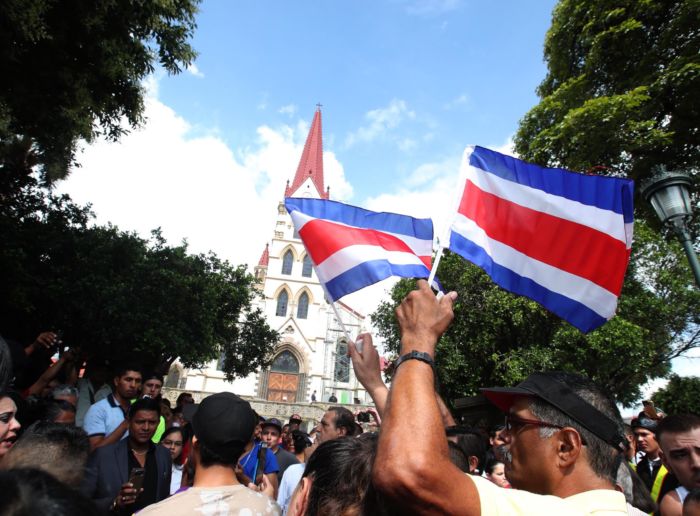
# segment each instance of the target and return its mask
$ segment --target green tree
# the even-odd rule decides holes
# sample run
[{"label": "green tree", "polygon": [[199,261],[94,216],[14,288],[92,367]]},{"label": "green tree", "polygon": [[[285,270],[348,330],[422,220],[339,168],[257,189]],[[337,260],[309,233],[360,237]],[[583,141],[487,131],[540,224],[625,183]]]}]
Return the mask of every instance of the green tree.
[{"label": "green tree", "polygon": [[0,163],[0,194],[25,184],[35,166],[46,185],[66,176],[71,166],[76,165],[75,152],[79,140],[91,141],[101,135],[115,141],[131,127],[142,123],[144,106],[142,80],[153,71],[156,61],[170,73],[177,73],[197,56],[188,42],[194,31],[198,0],[115,0],[105,1],[79,0],[1,0],[0,5]]},{"label": "green tree", "polygon": [[554,9],[552,23],[545,40],[544,57],[548,67],[547,75],[537,90],[541,100],[522,120],[515,138],[515,149],[525,159],[552,166],[560,166],[583,171],[602,166],[606,174],[629,177],[638,180],[649,176],[654,165],[665,164],[671,169],[685,169],[691,171],[696,179],[700,163],[700,45],[700,4],[693,0],[561,0]]},{"label": "green tree", "polygon": [[[436,362],[441,393],[447,400],[477,394],[480,387],[515,384],[534,371],[565,370],[584,374],[593,379],[620,402],[628,406],[639,399],[641,386],[651,379],[668,375],[672,359],[700,345],[700,291],[691,287],[692,281],[682,250],[676,242],[668,243],[641,221],[636,226],[636,241],[615,317],[597,330],[585,335],[529,299],[511,294],[496,286],[482,270],[447,250],[436,273],[446,290],[456,290],[460,296],[454,306],[455,319],[438,344]],[[402,280],[391,291],[392,302],[382,303],[371,319],[391,353],[398,353],[400,338],[394,315],[395,307],[415,285],[414,280]]]},{"label": "green tree", "polygon": [[90,226],[91,216],[88,208],[77,206],[66,196],[52,196],[42,189],[25,187],[8,202],[0,205],[0,231],[3,235],[3,245],[0,249],[0,269],[4,271],[0,289],[0,326],[3,334],[27,342],[41,329],[63,329],[66,344],[78,346],[91,358],[116,360],[128,357],[141,361],[146,366],[165,370],[178,356],[186,367],[199,367],[223,355],[224,371],[229,379],[244,376],[269,363],[278,335],[267,324],[259,308],[255,308],[256,292],[254,277],[242,266],[233,266],[212,254],[189,255],[186,243],[174,247],[168,246],[157,229],[149,241],[111,226]]},{"label": "green tree", "polygon": [[700,377],[695,376],[689,377],[683,377],[673,374],[669,379],[669,383],[664,387],[655,392],[652,396],[654,404],[664,410],[666,414],[675,414],[692,413],[700,415]]}]

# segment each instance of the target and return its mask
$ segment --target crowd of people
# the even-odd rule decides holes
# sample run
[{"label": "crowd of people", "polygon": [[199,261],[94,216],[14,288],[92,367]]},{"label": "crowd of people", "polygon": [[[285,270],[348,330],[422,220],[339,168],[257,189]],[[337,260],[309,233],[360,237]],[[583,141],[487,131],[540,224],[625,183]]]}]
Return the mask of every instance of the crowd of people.
[{"label": "crowd of people", "polygon": [[452,320],[453,293],[437,298],[422,280],[396,310],[402,337],[390,389],[382,381],[379,356],[369,334],[362,334],[362,346],[348,346],[356,376],[375,402],[371,425],[344,406],[329,406],[319,423],[310,429],[297,413],[287,421],[259,416],[247,401],[228,391],[211,395],[196,404],[191,394],[182,393],[173,407],[161,394],[164,379],[133,364],[89,364],[83,373],[78,351],[66,351],[50,366],[45,360],[61,337],[46,331],[27,347],[0,340],[0,516],[25,514],[264,515],[378,515],[421,513],[478,515],[487,514],[613,515],[620,514],[700,515],[700,416],[693,414],[665,414],[650,403],[626,426],[614,402],[585,377],[571,373],[538,371],[514,387],[483,388],[484,397],[504,413],[503,423],[488,429],[459,426],[435,389],[435,345]]}]

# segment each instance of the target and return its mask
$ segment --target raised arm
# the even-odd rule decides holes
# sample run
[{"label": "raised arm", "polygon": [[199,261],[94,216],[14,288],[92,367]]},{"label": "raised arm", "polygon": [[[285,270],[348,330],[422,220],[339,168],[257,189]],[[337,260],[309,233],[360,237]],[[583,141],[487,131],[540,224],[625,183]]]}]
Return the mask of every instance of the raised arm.
[{"label": "raised arm", "polygon": [[[430,364],[412,359],[403,362],[395,371],[383,421],[373,473],[373,482],[379,491],[394,502],[405,507],[410,513],[433,514],[459,514],[473,516],[480,515],[479,496],[472,481],[450,462],[443,421],[434,388],[434,371]],[[452,292],[438,301],[426,282],[422,280],[418,282],[418,289],[407,296],[396,312],[401,331],[401,356],[414,350],[426,353],[433,358],[438,339],[447,328],[453,318],[452,305],[457,293]]]},{"label": "raised arm", "polygon": [[362,353],[357,350],[354,343],[348,343],[348,353],[351,358],[356,377],[370,395],[375,404],[378,415],[382,418],[385,410],[388,393],[388,389],[382,380],[379,354],[373,343],[370,333],[363,333],[357,337],[362,339]]}]

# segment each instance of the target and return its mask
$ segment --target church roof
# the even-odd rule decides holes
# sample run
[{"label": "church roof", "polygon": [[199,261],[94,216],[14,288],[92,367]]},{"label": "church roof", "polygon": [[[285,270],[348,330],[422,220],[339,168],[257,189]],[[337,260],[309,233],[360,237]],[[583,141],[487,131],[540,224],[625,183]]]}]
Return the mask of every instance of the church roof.
[{"label": "church roof", "polygon": [[320,105],[316,111],[313,120],[294,179],[291,185],[287,184],[285,191],[285,197],[294,196],[305,181],[310,177],[318,193],[322,199],[328,199],[330,193],[324,190],[323,159],[322,134],[321,114]]},{"label": "church roof", "polygon": [[258,264],[260,266],[268,266],[269,262],[269,244],[266,244],[266,246],[262,254]]}]

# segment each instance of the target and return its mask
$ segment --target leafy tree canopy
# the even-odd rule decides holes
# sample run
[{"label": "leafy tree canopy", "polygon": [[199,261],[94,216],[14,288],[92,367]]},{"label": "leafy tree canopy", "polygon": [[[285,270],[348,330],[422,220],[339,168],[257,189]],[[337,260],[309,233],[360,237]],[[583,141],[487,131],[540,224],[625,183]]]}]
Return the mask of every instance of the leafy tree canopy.
[{"label": "leafy tree canopy", "polygon": [[112,226],[91,226],[90,208],[77,206],[66,196],[54,196],[39,188],[25,187],[0,205],[0,233],[4,236],[0,250],[0,268],[3,278],[0,284],[0,326],[3,334],[29,343],[41,329],[62,329],[66,344],[80,347],[89,358],[116,360],[128,358],[164,371],[178,356],[186,367],[199,367],[223,354],[224,371],[229,379],[244,376],[270,363],[270,351],[278,339],[278,334],[268,326],[260,309],[255,307],[255,281],[244,266],[233,266],[214,255],[189,255],[186,244],[170,248],[157,229],[148,241]]},{"label": "leafy tree canopy", "polygon": [[197,56],[188,42],[194,31],[198,0],[106,0],[1,0],[0,5],[0,163],[0,192],[18,188],[26,182],[34,166],[38,168],[46,185],[65,177],[74,161],[78,139],[89,141],[101,135],[115,141],[126,131],[123,120],[133,127],[143,122],[143,89],[140,82],[153,71],[156,61],[170,73],[177,73]]},{"label": "leafy tree canopy", "polygon": [[544,56],[549,72],[537,90],[541,101],[524,116],[515,138],[516,150],[525,159],[550,166],[560,166],[583,171],[599,166],[606,167],[608,174],[640,179],[650,176],[653,165],[665,164],[671,169],[687,169],[697,177],[700,161],[700,51],[700,4],[693,0],[560,0],[553,13],[552,24],[546,36]]},{"label": "leafy tree canopy", "polygon": [[655,405],[664,410],[666,414],[678,414],[691,413],[700,415],[700,377],[695,376],[689,377],[681,377],[675,374],[670,377],[669,382],[665,387],[660,389],[652,395],[652,399]]},{"label": "leafy tree canopy", "polygon": [[[636,225],[636,240],[616,316],[597,330],[585,335],[529,299],[511,294],[496,286],[480,268],[447,251],[440,263],[437,274],[445,289],[458,291],[459,297],[454,307],[455,319],[438,344],[436,362],[441,393],[447,400],[477,394],[480,387],[516,384],[532,372],[546,370],[565,370],[587,375],[623,404],[629,405],[639,399],[641,386],[649,380],[670,373],[670,359],[700,345],[700,291],[691,287],[692,281],[681,247],[675,242],[668,243],[642,222]],[[415,285],[414,280],[402,280],[391,291],[392,302],[384,302],[370,318],[391,352],[399,353],[400,337],[394,314],[395,307]]]}]

